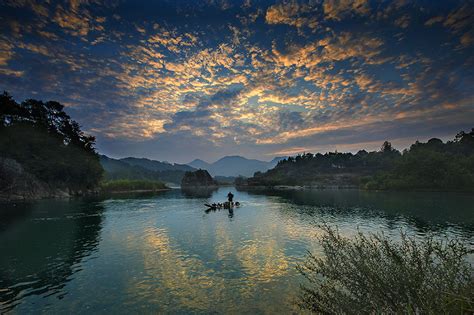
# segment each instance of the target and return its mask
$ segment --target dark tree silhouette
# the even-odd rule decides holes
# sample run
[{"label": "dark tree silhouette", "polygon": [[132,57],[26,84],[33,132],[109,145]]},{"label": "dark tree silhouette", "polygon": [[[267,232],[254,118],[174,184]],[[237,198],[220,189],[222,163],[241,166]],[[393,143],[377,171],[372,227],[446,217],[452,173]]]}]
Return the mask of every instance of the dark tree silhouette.
[{"label": "dark tree silhouette", "polygon": [[43,102],[38,100],[29,99],[19,104],[5,91],[0,97],[0,157],[14,159],[23,166],[25,170],[54,187],[67,188],[72,191],[91,189],[97,186],[102,176],[103,170],[99,161],[99,157],[94,148],[95,140],[93,136],[84,134],[77,122],[73,120],[64,110],[64,106],[54,101]]},{"label": "dark tree silhouette", "polygon": [[387,141],[383,143],[379,151],[369,152],[361,149],[357,154],[347,153],[329,152],[325,154],[315,154],[307,153],[279,161],[275,168],[264,173],[259,173],[244,181],[240,180],[238,184],[242,186],[313,185],[343,185],[358,186],[368,189],[403,189],[450,190],[474,190],[474,128],[468,133],[462,131],[455,136],[454,140],[444,143],[440,139],[432,138],[426,143],[416,142],[408,149],[404,150],[402,154]]}]

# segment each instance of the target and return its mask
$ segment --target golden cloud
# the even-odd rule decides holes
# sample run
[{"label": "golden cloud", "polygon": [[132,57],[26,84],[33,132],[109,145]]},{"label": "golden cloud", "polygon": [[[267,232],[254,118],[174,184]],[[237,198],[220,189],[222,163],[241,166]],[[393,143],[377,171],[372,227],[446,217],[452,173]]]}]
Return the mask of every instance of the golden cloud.
[{"label": "golden cloud", "polygon": [[304,4],[300,4],[295,0],[285,3],[273,5],[268,8],[265,17],[266,23],[271,24],[285,24],[297,27],[298,28],[305,26],[312,28],[317,27],[318,23],[317,19],[313,16],[307,17],[303,17],[300,15],[310,13],[313,9],[310,5]]},{"label": "golden cloud", "polygon": [[370,13],[370,8],[368,0],[325,0],[323,4],[324,13],[327,19],[340,20],[345,16],[354,13],[360,15],[366,15]]}]

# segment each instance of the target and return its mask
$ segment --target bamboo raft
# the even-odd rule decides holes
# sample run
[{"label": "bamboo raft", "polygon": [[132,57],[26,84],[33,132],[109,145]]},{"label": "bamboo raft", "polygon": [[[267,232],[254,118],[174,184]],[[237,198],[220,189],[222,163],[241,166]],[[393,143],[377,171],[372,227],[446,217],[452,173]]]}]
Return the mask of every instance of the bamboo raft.
[{"label": "bamboo raft", "polygon": [[218,203],[208,204],[204,204],[204,205],[209,208],[206,210],[210,210],[227,209],[232,209],[235,207],[239,207],[241,206],[240,202],[230,202],[226,201],[228,202]]}]

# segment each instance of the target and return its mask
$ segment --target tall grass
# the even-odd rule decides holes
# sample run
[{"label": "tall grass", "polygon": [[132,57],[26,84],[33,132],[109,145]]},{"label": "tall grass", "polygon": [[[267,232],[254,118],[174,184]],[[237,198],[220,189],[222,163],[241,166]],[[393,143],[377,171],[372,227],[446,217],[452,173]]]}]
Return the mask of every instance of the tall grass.
[{"label": "tall grass", "polygon": [[473,272],[471,265],[466,261],[467,255],[473,252],[459,241],[439,241],[429,237],[423,240],[417,240],[402,233],[399,241],[395,241],[382,234],[364,234],[360,232],[353,238],[342,237],[337,230],[323,225],[324,233],[320,240],[323,250],[323,257],[317,257],[309,253],[305,261],[296,268],[308,280],[302,287],[299,303],[300,308],[319,313],[328,314],[408,313],[415,314],[455,314],[472,313],[474,309],[474,295]]},{"label": "tall grass", "polygon": [[123,180],[115,180],[103,182],[101,185],[101,190],[104,192],[118,192],[137,191],[142,190],[151,191],[165,189],[168,187],[163,183],[158,181],[142,180]]}]

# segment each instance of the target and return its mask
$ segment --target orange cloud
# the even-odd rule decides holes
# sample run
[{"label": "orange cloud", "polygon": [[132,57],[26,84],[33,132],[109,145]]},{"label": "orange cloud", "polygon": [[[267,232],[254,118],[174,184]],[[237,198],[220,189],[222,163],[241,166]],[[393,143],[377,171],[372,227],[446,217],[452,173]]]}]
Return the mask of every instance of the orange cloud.
[{"label": "orange cloud", "polygon": [[354,13],[360,15],[366,15],[370,13],[370,9],[369,4],[367,0],[325,0],[323,4],[324,13],[327,19],[340,20],[345,16]]},{"label": "orange cloud", "polygon": [[273,5],[268,8],[265,17],[266,22],[269,24],[285,24],[297,27],[298,28],[305,26],[307,26],[311,28],[315,28],[318,24],[316,17],[314,17],[314,13],[306,17],[300,16],[304,14],[310,13],[313,9],[310,5],[306,4],[300,4],[294,0],[293,1],[285,3]]}]

